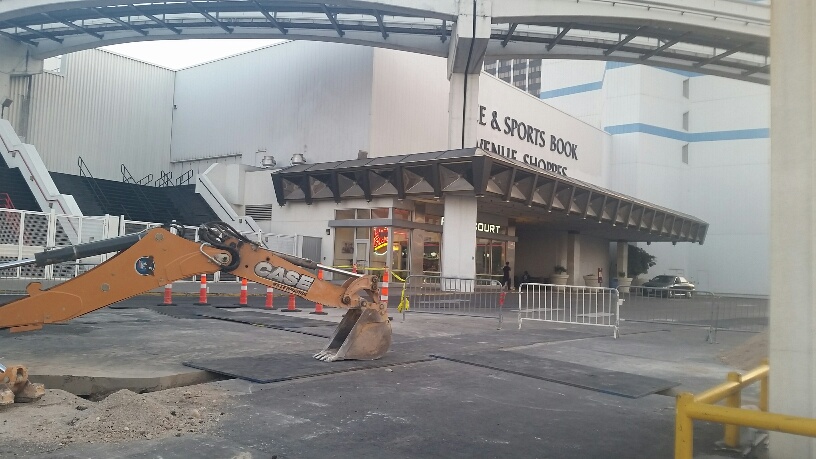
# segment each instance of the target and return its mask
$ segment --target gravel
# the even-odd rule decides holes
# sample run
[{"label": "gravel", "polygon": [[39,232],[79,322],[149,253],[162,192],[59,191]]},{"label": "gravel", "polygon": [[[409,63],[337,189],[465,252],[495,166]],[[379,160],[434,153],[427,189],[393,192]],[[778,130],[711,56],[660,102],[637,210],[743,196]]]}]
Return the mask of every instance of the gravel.
[{"label": "gravel", "polygon": [[72,443],[112,443],[150,440],[165,437],[201,433],[211,428],[219,421],[226,398],[225,394],[215,389],[201,386],[167,390],[148,394],[137,394],[128,390],[121,390],[98,402],[89,401],[61,390],[47,390],[45,396],[40,401],[28,404],[15,404],[0,408],[0,458],[15,455],[23,457],[35,453],[51,452]]}]

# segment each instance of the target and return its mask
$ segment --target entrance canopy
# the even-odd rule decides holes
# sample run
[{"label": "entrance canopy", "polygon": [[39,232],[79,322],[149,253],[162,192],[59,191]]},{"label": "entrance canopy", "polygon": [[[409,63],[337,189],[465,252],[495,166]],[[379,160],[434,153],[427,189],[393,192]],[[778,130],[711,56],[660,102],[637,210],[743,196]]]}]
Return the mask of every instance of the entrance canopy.
[{"label": "entrance canopy", "polygon": [[709,225],[700,219],[568,177],[514,161],[478,148],[463,149],[313,164],[301,164],[271,173],[278,203],[310,203],[320,200],[333,200],[337,203],[364,198],[369,201],[376,197],[389,197],[441,203],[447,195],[470,195],[479,198],[478,207],[480,212],[506,216],[519,225],[539,226],[552,230],[574,231],[614,240],[637,242],[692,242],[703,244]]}]

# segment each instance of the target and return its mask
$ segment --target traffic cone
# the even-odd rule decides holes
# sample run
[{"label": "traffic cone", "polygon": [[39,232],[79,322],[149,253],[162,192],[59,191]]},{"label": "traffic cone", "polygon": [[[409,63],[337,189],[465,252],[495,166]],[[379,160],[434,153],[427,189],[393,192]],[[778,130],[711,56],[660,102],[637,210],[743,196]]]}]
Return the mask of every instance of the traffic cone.
[{"label": "traffic cone", "polygon": [[244,306],[244,307],[248,305],[248,282],[246,278],[242,278],[241,283],[241,287],[238,306]]},{"label": "traffic cone", "polygon": [[210,305],[207,301],[207,281],[206,274],[202,274],[200,277],[200,288],[199,301],[194,305]]},{"label": "traffic cone", "polygon": [[[319,303],[316,303],[315,307],[315,311],[314,311],[309,314],[322,315],[327,315],[327,313],[323,311],[323,305]],[[318,279],[321,280],[324,278],[323,270],[318,270]]]},{"label": "traffic cone", "polygon": [[172,283],[165,285],[164,293],[163,302],[159,304],[160,306],[164,305],[165,306],[175,306],[176,304],[172,302]]},{"label": "traffic cone", "polygon": [[301,310],[300,309],[296,309],[295,304],[295,295],[290,293],[288,305],[287,309],[284,309],[280,311],[283,312],[301,312]]},{"label": "traffic cone", "polygon": [[265,308],[271,310],[273,310],[277,309],[273,306],[273,298],[274,292],[272,287],[267,287],[266,292]]},{"label": "traffic cone", "polygon": [[387,309],[388,306],[389,288],[389,274],[387,268],[383,272],[382,280],[380,284],[380,299]]}]

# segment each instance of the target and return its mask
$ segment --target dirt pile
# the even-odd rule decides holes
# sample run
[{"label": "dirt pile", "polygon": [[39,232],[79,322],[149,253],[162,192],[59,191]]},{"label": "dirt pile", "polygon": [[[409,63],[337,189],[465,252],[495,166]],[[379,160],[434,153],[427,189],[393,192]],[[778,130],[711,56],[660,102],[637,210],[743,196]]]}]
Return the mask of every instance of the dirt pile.
[{"label": "dirt pile", "polygon": [[742,344],[723,353],[719,357],[721,361],[728,365],[741,370],[750,370],[760,365],[762,360],[768,357],[769,353],[768,331],[752,337]]},{"label": "dirt pile", "polygon": [[209,388],[181,388],[149,394],[139,394],[126,390],[116,392],[99,402],[91,402],[60,390],[47,390],[45,397],[37,403],[11,405],[0,410],[0,456],[13,451],[17,454],[52,451],[73,442],[116,442],[144,440],[203,432],[214,425],[223,414],[221,410],[226,398],[222,393]]}]

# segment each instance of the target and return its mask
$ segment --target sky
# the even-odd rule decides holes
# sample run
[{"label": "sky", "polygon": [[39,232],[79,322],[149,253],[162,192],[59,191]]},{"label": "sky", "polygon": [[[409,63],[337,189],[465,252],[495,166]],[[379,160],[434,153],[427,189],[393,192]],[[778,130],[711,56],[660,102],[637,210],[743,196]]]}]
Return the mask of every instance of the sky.
[{"label": "sky", "polygon": [[128,43],[103,47],[103,49],[171,69],[175,70],[192,66],[277,43],[284,40],[236,39],[195,39],[193,40],[171,40]]}]

